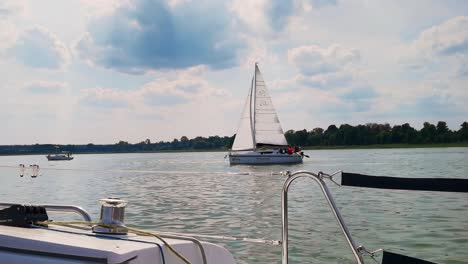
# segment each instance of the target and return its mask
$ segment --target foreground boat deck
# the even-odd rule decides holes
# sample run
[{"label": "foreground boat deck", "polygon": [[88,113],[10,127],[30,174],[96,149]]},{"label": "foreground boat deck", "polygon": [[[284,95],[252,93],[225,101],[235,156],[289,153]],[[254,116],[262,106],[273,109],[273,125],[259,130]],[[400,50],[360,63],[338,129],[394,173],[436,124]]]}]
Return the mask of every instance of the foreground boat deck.
[{"label": "foreground boat deck", "polygon": [[[2,263],[83,263],[127,263],[131,264],[148,263],[184,263],[176,256],[160,241],[156,238],[132,234],[124,235],[103,235],[95,234],[88,230],[67,227],[31,228],[24,228],[4,226],[0,226],[0,258]],[[203,263],[200,247],[188,240],[164,238],[176,251],[194,263]],[[230,253],[222,247],[211,243],[201,242],[206,255],[207,263],[235,263],[234,259]]]}]

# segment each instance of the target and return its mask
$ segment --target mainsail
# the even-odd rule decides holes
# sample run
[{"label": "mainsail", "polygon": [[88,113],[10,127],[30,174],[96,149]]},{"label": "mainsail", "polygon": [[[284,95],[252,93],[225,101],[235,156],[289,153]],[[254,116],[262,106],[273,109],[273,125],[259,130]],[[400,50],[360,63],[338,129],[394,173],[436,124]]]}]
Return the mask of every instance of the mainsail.
[{"label": "mainsail", "polygon": [[259,145],[263,145],[284,146],[288,145],[282,128],[278,118],[270,96],[262,76],[256,63],[254,76],[244,108],[236,136],[233,145],[232,150],[254,150]]}]

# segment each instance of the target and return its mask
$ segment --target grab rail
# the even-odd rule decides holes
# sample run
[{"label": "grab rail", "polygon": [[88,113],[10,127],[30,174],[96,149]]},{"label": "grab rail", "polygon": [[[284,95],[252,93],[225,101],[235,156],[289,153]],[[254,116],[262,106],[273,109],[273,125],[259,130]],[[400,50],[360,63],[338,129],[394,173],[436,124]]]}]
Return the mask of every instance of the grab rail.
[{"label": "grab rail", "polygon": [[[45,207],[47,211],[65,212],[69,212],[77,214],[81,216],[85,221],[90,222],[92,221],[92,219],[88,212],[83,209],[82,207],[70,205],[53,205],[48,204],[44,205],[39,205]],[[16,205],[19,203],[0,203],[0,208],[12,206],[12,205]]]},{"label": "grab rail", "polygon": [[358,264],[363,264],[364,262],[360,251],[364,249],[362,246],[358,246],[352,237],[337,207],[329,189],[323,180],[324,178],[328,178],[333,182],[332,176],[340,172],[330,175],[320,172],[316,174],[306,171],[299,171],[291,173],[287,170],[286,175],[288,178],[283,185],[282,198],[282,264],[288,264],[288,191],[292,182],[299,178],[306,177],[311,179],[318,183],[340,227],[340,228],[344,235],[348,244],[349,245]]}]

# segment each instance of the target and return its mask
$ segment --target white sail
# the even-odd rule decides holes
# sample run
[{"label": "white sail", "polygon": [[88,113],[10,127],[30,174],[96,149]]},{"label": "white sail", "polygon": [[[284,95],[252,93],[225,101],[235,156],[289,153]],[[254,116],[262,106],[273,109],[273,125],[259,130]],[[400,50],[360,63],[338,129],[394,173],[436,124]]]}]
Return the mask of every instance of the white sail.
[{"label": "white sail", "polygon": [[252,118],[252,94],[253,84],[252,84],[247,97],[237,131],[233,145],[231,149],[235,151],[242,150],[251,150],[255,148],[255,145],[253,137]]},{"label": "white sail", "polygon": [[254,137],[256,144],[277,145],[282,146],[288,145],[282,128],[265,83],[257,65],[255,65],[255,78],[254,89],[255,93],[254,102]]}]

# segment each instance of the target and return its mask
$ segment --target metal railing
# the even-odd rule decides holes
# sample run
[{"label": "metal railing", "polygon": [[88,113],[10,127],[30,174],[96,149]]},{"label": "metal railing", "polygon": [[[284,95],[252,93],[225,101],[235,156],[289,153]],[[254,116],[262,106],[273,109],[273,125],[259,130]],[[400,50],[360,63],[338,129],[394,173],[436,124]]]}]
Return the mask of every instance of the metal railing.
[{"label": "metal railing", "polygon": [[[59,212],[74,213],[79,215],[86,221],[91,223],[92,219],[88,212],[83,209],[82,207],[70,205],[54,205],[46,204],[44,205],[38,205],[45,207],[47,211],[54,211]],[[8,207],[13,205],[17,205],[19,203],[0,203],[0,208]]]},{"label": "metal railing", "polygon": [[284,174],[288,177],[283,186],[282,197],[282,264],[288,264],[288,191],[292,182],[299,178],[309,178],[318,183],[337,221],[356,260],[357,264],[364,264],[361,251],[365,250],[362,246],[358,246],[352,237],[338,209],[329,189],[322,179],[327,178],[334,182],[332,177],[337,174],[342,172],[340,171],[331,175],[320,172],[317,174],[307,171],[298,171],[291,174],[289,171]]}]

